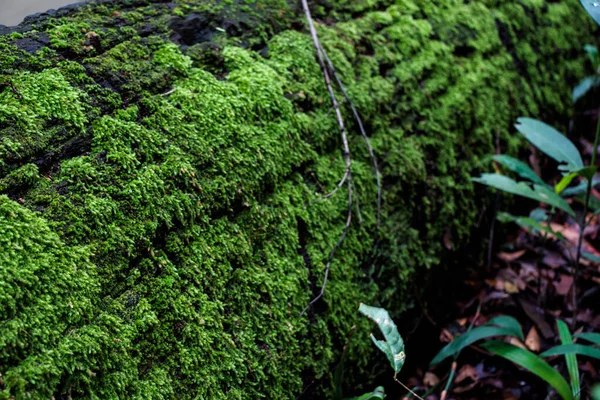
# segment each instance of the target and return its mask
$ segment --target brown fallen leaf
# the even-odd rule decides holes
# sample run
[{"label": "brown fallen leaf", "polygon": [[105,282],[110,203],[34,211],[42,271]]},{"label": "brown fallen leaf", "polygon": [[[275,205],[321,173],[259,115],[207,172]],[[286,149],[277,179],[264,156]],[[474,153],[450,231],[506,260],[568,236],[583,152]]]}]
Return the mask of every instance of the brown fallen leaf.
[{"label": "brown fallen leaf", "polygon": [[567,262],[559,253],[555,252],[550,252],[546,253],[542,260],[543,263],[548,266],[552,268],[557,268],[562,266],[567,265]]},{"label": "brown fallen leaf", "polygon": [[526,346],[522,341],[515,337],[510,337],[509,339],[509,343],[524,350],[528,350]]},{"label": "brown fallen leaf", "polygon": [[540,341],[540,337],[535,326],[533,326],[530,330],[526,337],[525,344],[527,348],[533,352],[539,352],[541,347]]},{"label": "brown fallen leaf", "polygon": [[573,278],[570,276],[565,274],[561,274],[559,275],[560,279],[558,282],[553,282],[554,286],[555,286],[556,292],[559,295],[564,296],[568,294],[573,284]]},{"label": "brown fallen leaf", "polygon": [[513,294],[517,293],[520,291],[518,285],[513,283],[510,281],[504,281],[504,289],[506,293]]},{"label": "brown fallen leaf", "polygon": [[448,343],[453,341],[454,340],[454,336],[453,335],[448,329],[444,328],[440,334],[439,340],[443,343]]},{"label": "brown fallen leaf", "polygon": [[436,386],[440,381],[440,380],[434,373],[430,372],[426,372],[423,379],[423,383],[428,386],[431,387]]},{"label": "brown fallen leaf", "polygon": [[[575,226],[563,225],[556,223],[551,222],[550,226],[553,231],[560,233],[569,241],[571,245],[576,246],[578,242],[580,234],[579,228]],[[583,239],[582,244],[582,250],[586,252],[600,257],[600,252],[597,251],[587,240]]]},{"label": "brown fallen leaf", "polygon": [[466,379],[469,378],[473,381],[477,381],[479,377],[479,373],[476,368],[471,365],[467,364],[461,367],[455,379],[455,383],[460,383]]},{"label": "brown fallen leaf", "polygon": [[523,249],[518,251],[510,253],[506,252],[499,252],[497,253],[497,257],[501,260],[506,262],[510,262],[514,261],[518,259],[525,254],[526,250],[527,249]]}]

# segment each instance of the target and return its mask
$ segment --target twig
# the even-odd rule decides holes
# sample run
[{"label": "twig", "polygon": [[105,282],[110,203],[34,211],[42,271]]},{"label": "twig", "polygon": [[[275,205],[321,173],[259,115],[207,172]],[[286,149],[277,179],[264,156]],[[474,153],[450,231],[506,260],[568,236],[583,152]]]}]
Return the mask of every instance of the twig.
[{"label": "twig", "polygon": [[324,49],[321,47],[321,51],[326,61],[331,73],[336,80],[341,91],[349,105],[355,118],[362,136],[366,144],[376,174],[377,188],[377,232],[379,232],[380,227],[381,203],[382,195],[381,176],[373,149],[371,145],[370,140],[365,131],[360,117],[340,78],[336,71],[334,66]]},{"label": "twig", "polygon": [[348,210],[346,224],[341,237],[330,253],[326,266],[323,282],[319,295],[312,300],[300,314],[302,316],[308,309],[313,304],[323,296],[327,282],[333,257],[345,239],[351,224],[352,216],[352,209],[353,197],[351,167],[350,150],[346,130],[340,108],[331,84],[329,72],[324,63],[322,49],[312,18],[308,5],[307,0],[302,0],[302,5],[317,54],[317,58],[323,74],[331,102],[334,108],[342,139],[343,147],[343,157],[346,165],[346,169],[343,178],[337,186],[326,198],[332,196],[346,181],[348,189]]},{"label": "twig", "polygon": [[317,301],[324,295],[324,293],[328,279],[331,263],[334,256],[337,250],[341,245],[345,239],[349,230],[351,224],[352,214],[352,197],[351,182],[352,181],[348,180],[348,189],[349,195],[348,204],[348,208],[346,224],[341,237],[334,247],[330,253],[326,266],[325,273],[323,281],[320,292],[303,310],[300,315],[301,316]]},{"label": "twig", "polygon": [[412,395],[416,397],[416,398],[420,400],[425,400],[422,398],[413,391],[408,387],[401,382],[401,381],[397,379],[396,375],[395,373],[393,379],[398,383]]}]

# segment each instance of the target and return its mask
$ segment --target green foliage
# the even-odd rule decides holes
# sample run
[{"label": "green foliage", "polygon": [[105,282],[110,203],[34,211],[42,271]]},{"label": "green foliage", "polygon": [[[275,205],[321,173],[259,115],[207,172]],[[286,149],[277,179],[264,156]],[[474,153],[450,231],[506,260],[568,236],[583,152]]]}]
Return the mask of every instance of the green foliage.
[{"label": "green foliage", "polygon": [[[580,382],[580,378],[576,354],[570,353],[565,355],[565,359],[570,379],[570,383],[573,396],[573,399],[577,400],[580,399],[581,387]],[[573,343],[572,336],[566,324],[562,320],[557,320],[557,326],[559,335],[562,345],[568,345]]]},{"label": "green foliage", "polygon": [[373,334],[370,335],[372,342],[386,355],[396,375],[400,371],[405,361],[404,342],[398,331],[396,326],[386,310],[382,308],[372,307],[361,303],[359,307],[359,312],[375,322],[384,336],[384,340],[377,340]]},{"label": "green foliage", "polygon": [[572,142],[562,134],[550,126],[540,121],[529,118],[522,117],[517,120],[516,129],[529,141],[541,151],[558,162],[565,163],[558,166],[561,171],[571,172],[579,170],[584,167],[580,153]]},{"label": "green foliage", "polygon": [[545,381],[556,390],[564,400],[570,400],[574,398],[568,383],[556,370],[538,356],[526,350],[508,343],[497,341],[488,341],[481,346],[492,353],[507,359],[533,373]]},{"label": "green foliage", "polygon": [[596,359],[600,359],[600,349],[593,347],[584,345],[576,344],[564,344],[559,346],[554,347],[545,352],[540,355],[543,357],[548,357],[558,355],[573,355],[577,354],[586,356],[591,357]]},{"label": "green foliage", "polygon": [[558,195],[549,187],[545,185],[536,184],[530,185],[524,182],[518,182],[506,176],[499,174],[490,174],[484,173],[478,178],[473,178],[473,181],[498,189],[505,192],[515,194],[524,197],[542,202],[562,210],[574,217],[575,213],[568,203]]},{"label": "green foliage", "polygon": [[523,333],[519,324],[514,318],[507,316],[499,316],[491,320],[487,323],[471,330],[462,335],[444,347],[434,358],[430,364],[435,365],[443,361],[447,358],[456,355],[466,347],[482,339],[497,336],[515,336],[523,339]]},{"label": "green foliage", "polygon": [[380,386],[376,388],[373,392],[363,394],[363,395],[357,397],[346,399],[349,400],[383,400],[385,397],[385,393],[384,388]]}]

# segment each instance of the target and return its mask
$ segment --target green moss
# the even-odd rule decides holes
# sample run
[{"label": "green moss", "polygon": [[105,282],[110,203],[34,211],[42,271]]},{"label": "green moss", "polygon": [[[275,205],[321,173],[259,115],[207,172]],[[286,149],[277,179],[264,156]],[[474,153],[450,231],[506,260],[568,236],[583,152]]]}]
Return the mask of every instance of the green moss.
[{"label": "green moss", "polygon": [[[410,306],[409,284],[426,269],[443,265],[443,236],[450,234],[456,245],[467,242],[478,212],[470,177],[499,136],[511,152],[521,145],[509,128],[517,115],[564,115],[568,110],[570,84],[584,73],[578,43],[586,42],[591,25],[577,20],[581,14],[577,0],[558,3],[493,1],[434,3],[426,0],[334,2],[320,10],[339,21],[318,26],[319,34],[366,125],[385,180],[383,223],[378,252],[374,255],[376,185],[370,158],[352,120],[348,118],[355,184],[360,204],[362,225],[355,217],[348,237],[335,256],[325,296],[306,318],[298,315],[318,290],[328,256],[343,230],[348,201],[344,193],[310,206],[306,205],[333,188],[344,172],[338,129],[309,35],[290,29],[303,21],[290,3],[275,0],[216,2],[177,0],[177,8],[139,2],[126,7],[89,4],[65,18],[37,23],[39,34],[49,36],[52,49],[30,54],[19,49],[19,37],[0,37],[0,65],[4,67],[0,89],[0,190],[19,202],[0,197],[0,232],[13,235],[0,238],[0,273],[8,294],[19,291],[20,304],[0,296],[1,319],[10,319],[9,351],[1,352],[2,396],[45,398],[67,394],[83,398],[195,398],[218,399],[294,398],[313,380],[314,397],[327,394],[332,363],[338,362],[345,335],[356,325],[356,337],[366,337],[370,325],[355,315],[358,302],[378,303],[399,313]],[[347,377],[354,386],[368,381],[367,365],[373,348],[367,340],[353,340]],[[194,14],[205,19],[195,40],[184,28],[172,33],[173,22]],[[17,327],[36,333],[34,341],[17,335]],[[65,298],[80,301],[73,312]]]}]

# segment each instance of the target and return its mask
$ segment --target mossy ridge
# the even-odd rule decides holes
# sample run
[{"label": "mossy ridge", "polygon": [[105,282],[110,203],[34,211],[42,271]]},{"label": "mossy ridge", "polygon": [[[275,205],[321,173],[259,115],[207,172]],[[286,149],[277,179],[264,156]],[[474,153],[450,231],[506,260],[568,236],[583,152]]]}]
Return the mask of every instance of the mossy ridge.
[{"label": "mossy ridge", "polygon": [[[31,348],[20,356],[24,361],[1,374],[21,377],[18,384],[6,379],[2,396],[69,392],[81,397],[216,398],[291,398],[302,390],[300,375],[324,379],[339,356],[339,343],[354,323],[365,333],[369,326],[356,321],[356,303],[378,301],[399,312],[407,307],[407,284],[419,268],[437,265],[443,252],[441,236],[450,231],[456,244],[466,240],[476,213],[469,176],[500,133],[513,151],[519,144],[504,132],[519,113],[565,113],[570,79],[583,74],[576,45],[586,36],[585,22],[564,27],[560,19],[580,16],[578,2],[448,2],[443,5],[405,0],[361,5],[364,18],[352,19],[353,11],[341,2],[331,6],[343,22],[319,29],[324,43],[364,119],[383,167],[386,187],[381,250],[373,269],[359,267],[373,245],[375,183],[366,151],[357,135],[352,136],[355,179],[361,202],[363,226],[357,224],[336,258],[325,298],[309,324],[297,315],[312,296],[310,282],[319,285],[326,257],[342,230],[346,200],[343,195],[307,208],[306,203],[333,185],[343,172],[338,135],[309,36],[291,30],[269,37],[295,21],[288,3],[269,8],[275,2],[221,3],[211,11],[204,2],[180,1],[177,8],[135,0],[122,9],[109,3],[88,5],[66,17],[38,24],[38,31],[1,37],[0,65],[6,65],[0,95],[25,108],[10,108],[0,123],[1,136],[12,139],[0,163],[3,191],[44,217],[66,245],[65,254],[78,254],[80,246],[87,246],[96,268],[90,267],[88,318],[75,321],[74,326],[99,332],[95,354],[59,365],[35,364],[40,351]],[[184,54],[170,43],[172,14],[182,18],[207,14],[211,40],[183,45]],[[52,80],[39,80],[41,97],[70,100],[41,102],[50,108],[42,113],[34,103],[19,103],[19,93],[32,85],[26,76],[40,74],[52,67]],[[219,25],[228,18],[236,21],[236,10],[252,16],[250,34]],[[55,360],[73,360],[58,340],[62,327],[47,334],[46,347],[55,349]],[[364,368],[371,346],[356,340],[350,353],[357,370]],[[50,47],[32,54],[13,46],[22,40],[50,40]],[[566,54],[573,58],[557,67],[543,62]],[[259,48],[268,40],[268,52],[243,50],[238,44]],[[44,313],[37,313],[36,329],[46,328]],[[13,321],[27,321],[31,316],[25,311],[15,314]],[[87,145],[69,146],[70,140],[87,137]],[[545,81],[550,70],[566,79]],[[58,305],[62,293],[51,293],[48,300]],[[41,230],[41,235],[57,241],[55,233]],[[99,327],[91,322],[104,318],[111,322]],[[518,76],[525,65],[530,77]],[[47,385],[38,390],[39,376]],[[275,28],[269,23],[281,13]]]}]

